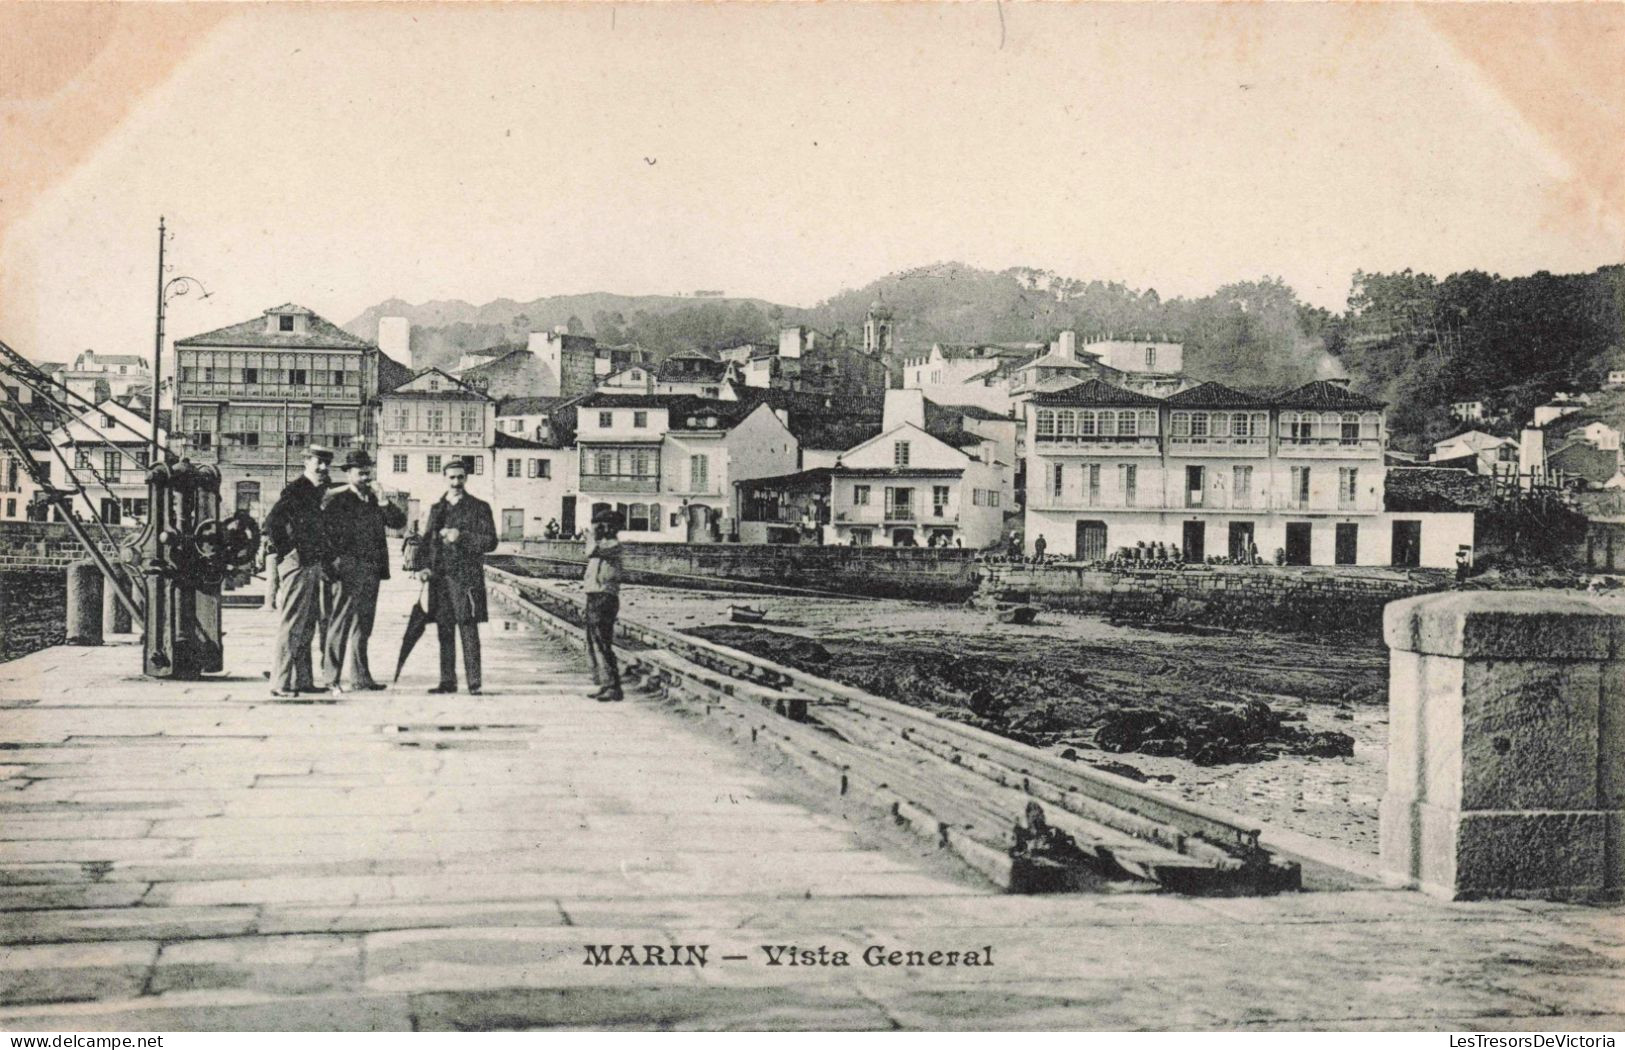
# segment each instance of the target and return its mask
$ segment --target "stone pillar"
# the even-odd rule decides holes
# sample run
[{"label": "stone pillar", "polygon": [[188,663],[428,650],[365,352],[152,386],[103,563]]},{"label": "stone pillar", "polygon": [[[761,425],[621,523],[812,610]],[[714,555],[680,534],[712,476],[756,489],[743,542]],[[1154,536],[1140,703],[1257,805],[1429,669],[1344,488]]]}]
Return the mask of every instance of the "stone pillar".
[{"label": "stone pillar", "polygon": [[104,635],[131,633],[132,628],[132,619],[129,611],[119,599],[117,590],[104,579],[102,583],[102,629]]},{"label": "stone pillar", "polygon": [[98,645],[103,643],[102,620],[103,581],[100,571],[94,562],[86,560],[70,564],[67,569],[65,635],[67,644]]},{"label": "stone pillar", "polygon": [[1625,880],[1620,840],[1625,809],[1625,608],[1558,592],[1458,592],[1406,599],[1387,606],[1384,627],[1391,658],[1388,781],[1381,811],[1381,859],[1387,873],[1432,895],[1452,899],[1482,898],[1619,899]]}]

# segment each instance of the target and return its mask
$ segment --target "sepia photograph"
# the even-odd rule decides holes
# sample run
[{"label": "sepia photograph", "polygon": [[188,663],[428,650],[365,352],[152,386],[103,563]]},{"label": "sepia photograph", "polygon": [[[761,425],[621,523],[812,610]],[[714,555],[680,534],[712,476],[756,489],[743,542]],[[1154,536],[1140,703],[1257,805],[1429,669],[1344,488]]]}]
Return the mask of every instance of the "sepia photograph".
[{"label": "sepia photograph", "polygon": [[1625,1010],[1625,3],[903,2],[120,3],[0,1],[0,1029],[15,1046],[186,1046],[191,1033],[781,1032],[1268,1033],[1424,1032],[1431,1046],[1614,1047]]}]

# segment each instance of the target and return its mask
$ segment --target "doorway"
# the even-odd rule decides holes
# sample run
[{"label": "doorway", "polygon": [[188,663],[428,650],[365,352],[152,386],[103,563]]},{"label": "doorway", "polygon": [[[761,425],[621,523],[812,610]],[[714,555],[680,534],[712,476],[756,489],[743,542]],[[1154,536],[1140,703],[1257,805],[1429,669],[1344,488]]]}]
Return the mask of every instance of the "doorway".
[{"label": "doorway", "polygon": [[1231,522],[1228,527],[1228,555],[1233,561],[1244,562],[1248,559],[1253,548],[1255,540],[1253,522]]},{"label": "doorway", "polygon": [[560,522],[562,538],[573,538],[577,530],[576,525],[576,497],[572,495],[562,497]]},{"label": "doorway", "polygon": [[501,538],[505,541],[518,541],[523,539],[523,529],[524,513],[523,509],[503,509],[502,514],[502,525]]},{"label": "doorway", "polygon": [[1306,566],[1311,564],[1312,536],[1312,524],[1307,522],[1289,522],[1286,526],[1285,553],[1285,563],[1289,565],[1302,565]]},{"label": "doorway", "polygon": [[1421,521],[1393,521],[1392,526],[1392,566],[1414,568],[1420,566],[1421,529]]},{"label": "doorway", "polygon": [[1106,559],[1108,533],[1106,523],[1099,521],[1078,521],[1076,525],[1075,550],[1077,559],[1087,562],[1100,561]]},{"label": "doorway", "polygon": [[1202,564],[1205,560],[1205,521],[1187,521],[1183,523],[1182,543],[1184,562],[1192,564]]},{"label": "doorway", "polygon": [[1335,526],[1335,565],[1357,565],[1358,537],[1358,525],[1353,523],[1340,523]]}]

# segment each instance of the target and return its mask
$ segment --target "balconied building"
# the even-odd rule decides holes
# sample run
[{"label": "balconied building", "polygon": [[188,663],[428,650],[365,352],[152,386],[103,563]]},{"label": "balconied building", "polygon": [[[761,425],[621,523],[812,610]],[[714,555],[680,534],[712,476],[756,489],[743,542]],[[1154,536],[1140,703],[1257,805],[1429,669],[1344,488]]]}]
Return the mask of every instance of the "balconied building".
[{"label": "balconied building", "polygon": [[380,395],[376,473],[380,487],[387,492],[406,494],[408,522],[425,523],[429,508],[445,489],[443,468],[450,459],[464,458],[469,470],[467,490],[496,507],[493,481],[496,476],[492,461],[496,435],[495,422],[496,404],[490,397],[435,367],[419,372],[397,388]]},{"label": "balconied building", "polygon": [[374,449],[373,411],[380,384],[380,351],[373,345],[346,332],[307,309],[290,303],[270,309],[257,318],[177,341],[177,434],[192,461],[215,464],[222,476],[223,505],[263,518],[287,481],[299,473],[303,449],[312,442],[328,446],[340,453],[350,448]]},{"label": "balconied building", "polygon": [[718,542],[733,534],[737,527],[734,482],[788,473],[798,465],[798,442],[772,407],[765,402],[711,401],[684,395],[631,395],[600,392],[583,399],[576,409],[580,516],[585,523],[595,511],[607,507],[620,510],[626,519],[625,539],[699,543]]},{"label": "balconied building", "polygon": [[1161,399],[1096,380],[1060,392],[1036,395],[1028,402],[1026,544],[1044,536],[1048,554],[1092,562],[1141,543],[1177,546],[1186,562],[1201,562],[1212,556],[1244,557],[1256,550],[1263,560],[1298,565],[1452,565],[1458,545],[1472,543],[1471,514],[1387,514],[1384,499],[1384,405],[1331,382],[1313,382],[1270,399],[1209,382]]}]

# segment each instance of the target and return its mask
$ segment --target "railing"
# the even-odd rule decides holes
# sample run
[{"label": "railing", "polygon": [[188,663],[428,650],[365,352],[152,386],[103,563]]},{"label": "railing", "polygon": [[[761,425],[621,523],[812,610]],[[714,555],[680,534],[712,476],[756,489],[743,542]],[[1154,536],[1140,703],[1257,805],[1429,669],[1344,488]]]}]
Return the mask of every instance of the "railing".
[{"label": "railing", "polygon": [[581,493],[660,493],[660,478],[655,476],[602,475],[584,474],[580,476],[579,489]]},{"label": "railing", "polygon": [[483,432],[479,431],[417,429],[413,430],[400,430],[388,428],[381,431],[380,443],[384,445],[453,446],[484,447]]},{"label": "railing", "polygon": [[1364,438],[1351,441],[1336,437],[1304,437],[1282,436],[1280,440],[1280,447],[1283,452],[1294,450],[1317,450],[1340,449],[1352,451],[1381,451],[1382,443],[1378,438]]},{"label": "railing", "polygon": [[904,506],[885,506],[883,520],[887,522],[906,521],[913,521],[917,520],[916,512],[912,507]]},{"label": "railing", "polygon": [[305,385],[229,382],[194,381],[181,381],[178,390],[179,398],[184,399],[198,397],[216,397],[236,399],[260,398],[269,400],[297,402],[308,401],[333,401],[359,404],[363,401],[360,383],[338,386],[330,384]]},{"label": "railing", "polygon": [[1170,449],[1188,453],[1206,451],[1233,453],[1267,452],[1269,441],[1268,437],[1210,436],[1172,436],[1169,440]]},{"label": "railing", "polygon": [[1096,450],[1109,447],[1114,449],[1125,447],[1155,450],[1159,447],[1159,437],[1155,435],[1130,435],[1126,436],[1108,435],[1055,435],[1038,433],[1035,437],[1037,441],[1043,443],[1046,452],[1069,448]]}]

